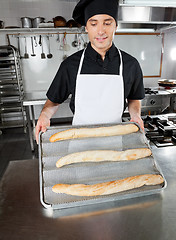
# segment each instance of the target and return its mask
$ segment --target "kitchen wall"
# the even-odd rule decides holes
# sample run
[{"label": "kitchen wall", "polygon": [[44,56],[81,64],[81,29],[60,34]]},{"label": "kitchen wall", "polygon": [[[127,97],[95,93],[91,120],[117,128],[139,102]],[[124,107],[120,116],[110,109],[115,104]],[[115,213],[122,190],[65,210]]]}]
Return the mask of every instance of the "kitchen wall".
[{"label": "kitchen wall", "polygon": [[163,65],[162,78],[171,79],[176,79],[176,27],[169,29],[164,31],[165,36],[164,47],[164,52]]},{"label": "kitchen wall", "polygon": [[76,4],[77,0],[0,0],[0,20],[4,21],[5,23],[5,27],[10,26],[16,26],[21,27],[21,22],[20,18],[23,17],[32,17],[32,18],[40,16],[40,17],[44,17],[46,22],[48,21],[52,21],[53,17],[60,15],[67,19],[68,21],[71,17],[73,8]]}]

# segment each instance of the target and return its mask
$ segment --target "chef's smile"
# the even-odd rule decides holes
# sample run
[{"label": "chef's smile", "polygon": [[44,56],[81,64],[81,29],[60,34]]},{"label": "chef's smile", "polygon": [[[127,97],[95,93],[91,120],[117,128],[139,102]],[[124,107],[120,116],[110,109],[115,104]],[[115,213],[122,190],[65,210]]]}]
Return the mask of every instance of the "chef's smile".
[{"label": "chef's smile", "polygon": [[95,38],[99,43],[100,41],[100,43],[105,41],[107,38],[108,37],[97,37]]}]

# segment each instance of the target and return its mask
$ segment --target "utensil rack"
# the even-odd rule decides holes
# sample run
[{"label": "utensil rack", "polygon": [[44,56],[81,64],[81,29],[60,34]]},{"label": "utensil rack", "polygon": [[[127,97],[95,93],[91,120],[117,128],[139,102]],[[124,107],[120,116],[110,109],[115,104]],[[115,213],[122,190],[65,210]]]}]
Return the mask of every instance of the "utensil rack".
[{"label": "utensil rack", "polygon": [[13,46],[11,45],[3,45],[5,46],[0,46],[0,132],[2,132],[1,129],[7,128],[20,127],[24,127],[24,131],[26,131],[25,116],[25,111],[23,105],[23,99],[24,95],[23,88],[23,77],[20,59],[19,53],[17,49]]}]

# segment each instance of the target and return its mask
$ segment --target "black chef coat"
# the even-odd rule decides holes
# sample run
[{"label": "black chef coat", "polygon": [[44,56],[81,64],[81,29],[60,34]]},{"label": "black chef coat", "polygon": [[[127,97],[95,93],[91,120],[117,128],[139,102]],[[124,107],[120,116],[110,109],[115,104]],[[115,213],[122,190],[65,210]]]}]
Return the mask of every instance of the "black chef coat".
[{"label": "black chef coat", "polygon": [[[70,107],[73,113],[75,109],[75,95],[76,79],[79,65],[83,50],[80,50],[72,55],[62,62],[56,75],[48,90],[47,95],[48,99],[53,102],[61,104],[67,99],[70,94],[72,95],[70,103]],[[113,43],[111,47],[106,53],[104,61],[102,59],[100,54],[99,54],[92,48],[90,42],[86,49],[83,63],[81,71],[81,74],[114,74],[119,74],[120,57],[118,50]],[[144,98],[145,94],[144,95],[143,77],[141,68],[137,60],[126,52],[121,51],[122,56],[123,68],[124,94],[124,103],[128,99],[135,100],[139,100]],[[90,93],[90,99],[91,97],[91,91]],[[108,76],[107,79],[108,82]]]}]

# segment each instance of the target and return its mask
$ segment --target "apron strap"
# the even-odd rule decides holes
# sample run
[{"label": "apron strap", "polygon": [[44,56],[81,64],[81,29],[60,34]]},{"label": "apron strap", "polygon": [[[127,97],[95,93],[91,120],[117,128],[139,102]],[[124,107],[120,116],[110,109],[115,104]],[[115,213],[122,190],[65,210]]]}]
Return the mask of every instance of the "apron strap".
[{"label": "apron strap", "polygon": [[84,58],[85,50],[87,49],[84,49],[84,50],[81,57],[79,65],[79,67],[77,75],[80,75],[81,70]]},{"label": "apron strap", "polygon": [[119,71],[119,75],[122,76],[123,71],[123,67],[122,56],[121,52],[118,48],[118,50],[120,57],[120,64]]}]

